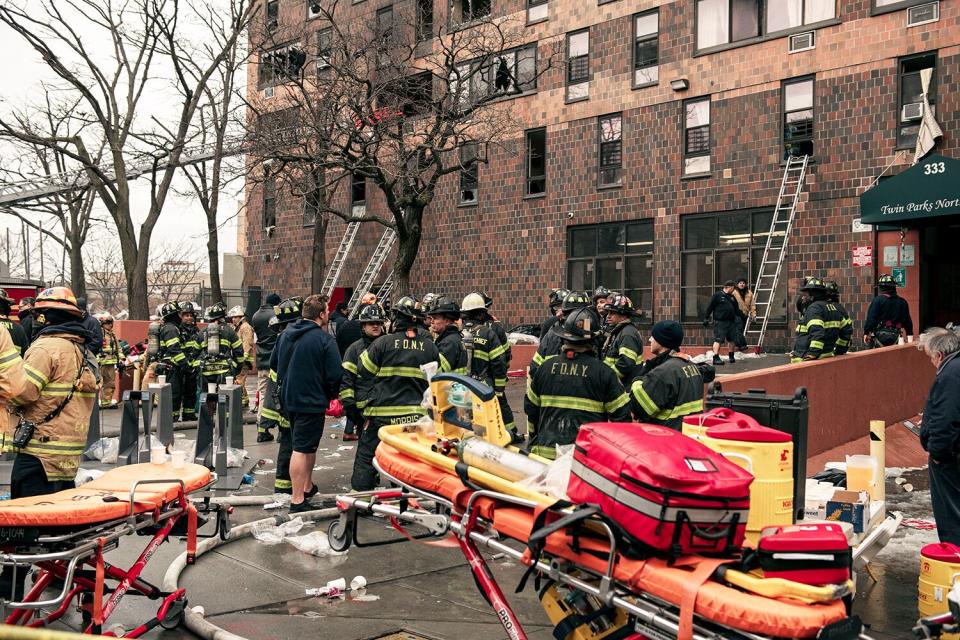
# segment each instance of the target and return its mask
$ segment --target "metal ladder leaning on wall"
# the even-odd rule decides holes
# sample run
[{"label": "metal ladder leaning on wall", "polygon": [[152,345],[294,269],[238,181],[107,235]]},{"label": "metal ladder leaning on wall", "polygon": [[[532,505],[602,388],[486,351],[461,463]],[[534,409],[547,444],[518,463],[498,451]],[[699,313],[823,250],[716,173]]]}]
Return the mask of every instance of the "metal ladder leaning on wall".
[{"label": "metal ladder leaning on wall", "polygon": [[391,250],[396,239],[396,234],[394,229],[388,227],[384,232],[367,265],[348,303],[349,314],[352,318],[362,296],[369,291]]},{"label": "metal ladder leaning on wall", "polygon": [[[788,243],[796,215],[800,194],[804,185],[809,157],[805,155],[801,157],[791,157],[787,160],[758,275],[754,287],[754,299],[757,309],[756,320],[747,319],[744,335],[749,344],[755,339],[756,351],[760,351],[767,330],[773,304],[780,302],[775,299],[775,294],[786,255]],[[753,326],[759,323],[759,327]]]},{"label": "metal ladder leaning on wall", "polygon": [[355,241],[361,223],[357,222],[349,222],[338,249],[325,277],[321,292],[329,298],[332,294],[340,277],[345,261],[351,250]]}]

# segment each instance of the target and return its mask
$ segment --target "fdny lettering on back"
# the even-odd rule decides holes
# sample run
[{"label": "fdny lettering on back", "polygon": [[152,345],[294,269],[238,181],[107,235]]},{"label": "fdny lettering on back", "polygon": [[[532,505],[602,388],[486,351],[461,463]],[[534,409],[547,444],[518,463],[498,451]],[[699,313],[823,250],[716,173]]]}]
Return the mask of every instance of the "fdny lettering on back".
[{"label": "fdny lettering on back", "polygon": [[590,366],[576,363],[570,363],[559,361],[553,361],[551,365],[551,375],[562,375],[587,377],[587,372]]},{"label": "fdny lettering on back", "polygon": [[401,350],[413,350],[424,351],[424,340],[406,339],[398,339],[400,338],[394,340],[394,349]]}]

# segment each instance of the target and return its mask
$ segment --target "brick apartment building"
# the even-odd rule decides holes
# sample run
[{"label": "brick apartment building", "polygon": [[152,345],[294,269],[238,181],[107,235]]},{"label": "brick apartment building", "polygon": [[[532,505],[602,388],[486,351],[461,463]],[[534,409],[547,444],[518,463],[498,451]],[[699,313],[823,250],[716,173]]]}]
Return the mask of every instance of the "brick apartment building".
[{"label": "brick apartment building", "polygon": [[[681,318],[694,345],[710,342],[698,320],[711,293],[727,278],[756,277],[783,175],[784,160],[791,154],[810,154],[811,161],[775,304],[768,345],[784,347],[796,315],[790,301],[801,277],[815,273],[838,281],[859,330],[878,274],[900,268],[917,326],[960,320],[960,218],[944,216],[902,222],[893,228],[860,227],[860,195],[882,175],[896,175],[912,166],[921,68],[934,69],[928,100],[944,133],[934,153],[957,157],[960,109],[960,2],[905,0],[615,0],[581,3],[568,0],[492,0],[492,7],[475,1],[471,8],[525,22],[525,41],[543,51],[548,45],[563,48],[565,62],[539,77],[535,87],[514,98],[525,122],[473,175],[451,176],[425,216],[424,242],[412,275],[418,294],[430,291],[460,295],[478,288],[495,298],[495,312],[509,323],[541,321],[549,287],[591,289],[599,284],[627,292],[650,319]],[[303,292],[308,287],[311,231],[304,201],[267,184],[247,189],[245,283],[284,293]],[[368,223],[362,230],[339,283],[349,288],[357,281],[383,229]],[[267,15],[309,26],[309,0],[268,2]],[[364,0],[343,7],[344,18],[415,0]],[[463,0],[433,0],[433,20],[447,23],[463,11]],[[349,192],[354,204],[383,211],[377,190],[361,183]],[[327,233],[328,260],[336,250],[345,225],[334,219]],[[871,247],[873,265],[853,266],[854,247]],[[252,97],[265,90],[253,63],[248,86]],[[960,178],[952,189],[960,197]]]}]

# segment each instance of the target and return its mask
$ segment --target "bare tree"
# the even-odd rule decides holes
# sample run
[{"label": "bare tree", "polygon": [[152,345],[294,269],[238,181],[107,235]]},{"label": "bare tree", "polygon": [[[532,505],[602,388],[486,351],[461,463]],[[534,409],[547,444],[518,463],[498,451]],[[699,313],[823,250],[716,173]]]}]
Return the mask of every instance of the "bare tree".
[{"label": "bare tree", "polygon": [[[558,52],[556,45],[525,44],[523,25],[489,18],[489,5],[467,2],[464,17],[471,27],[446,31],[419,15],[384,9],[365,19],[344,19],[338,1],[311,6],[318,18],[311,22],[318,30],[295,35],[281,25],[258,41],[260,81],[278,84],[275,101],[299,124],[292,136],[288,127],[272,127],[274,132],[288,131],[271,144],[269,128],[262,126],[271,104],[252,100],[249,109],[260,126],[253,163],[270,168],[257,174],[281,176],[294,194],[316,193],[312,201],[325,212],[348,221],[375,221],[395,229],[399,246],[392,276],[398,293],[410,292],[409,276],[419,251],[424,215],[433,201],[442,179],[488,161],[487,149],[504,141],[520,122],[514,97],[535,89],[538,78],[554,65]],[[384,219],[368,211],[359,212],[336,206],[336,186],[349,182],[352,175],[372,183],[382,195],[389,215]],[[315,229],[313,269],[317,267],[318,224]]]},{"label": "bare tree", "polygon": [[151,253],[151,267],[148,278],[151,306],[173,300],[180,301],[194,298],[199,288],[201,276],[197,252],[189,245],[181,243],[166,243],[155,248]]},{"label": "bare tree", "polygon": [[128,301],[123,261],[115,241],[106,237],[95,241],[86,243],[83,248],[87,290],[88,304],[90,309],[100,309],[116,314],[128,308]]},{"label": "bare tree", "polygon": [[[7,4],[0,6],[0,21],[31,47],[63,85],[62,89],[78,98],[86,114],[88,135],[52,136],[25,131],[10,117],[0,117],[0,136],[45,146],[81,164],[91,184],[115,223],[125,275],[130,314],[134,318],[148,317],[147,276],[151,238],[182,156],[205,86],[246,28],[254,8],[244,0],[230,0],[222,23],[223,33],[209,34],[196,46],[191,46],[181,30],[180,21],[189,21],[192,15],[207,19],[221,7],[176,0],[130,0],[118,3],[111,0],[73,0],[67,2],[33,1],[26,10]],[[144,121],[143,96],[160,87],[166,67],[181,98],[178,115],[168,124],[155,117],[149,127]],[[150,205],[144,221],[137,228],[131,215],[130,180],[144,173],[150,178]],[[90,138],[106,141],[107,167],[102,166],[89,145]],[[110,56],[94,55],[88,43],[100,38],[110,44]]]}]

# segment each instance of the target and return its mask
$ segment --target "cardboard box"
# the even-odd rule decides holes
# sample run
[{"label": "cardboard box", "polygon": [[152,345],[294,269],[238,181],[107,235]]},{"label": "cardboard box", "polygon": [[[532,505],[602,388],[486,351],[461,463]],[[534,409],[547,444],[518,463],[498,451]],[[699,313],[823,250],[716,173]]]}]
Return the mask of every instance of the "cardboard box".
[{"label": "cardboard box", "polygon": [[839,489],[834,492],[832,497],[826,504],[825,520],[830,521],[848,522],[853,525],[854,533],[858,534],[868,530],[871,522],[871,504],[867,492],[858,492]]}]

